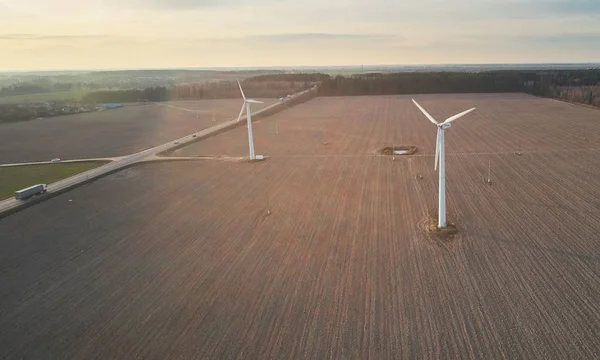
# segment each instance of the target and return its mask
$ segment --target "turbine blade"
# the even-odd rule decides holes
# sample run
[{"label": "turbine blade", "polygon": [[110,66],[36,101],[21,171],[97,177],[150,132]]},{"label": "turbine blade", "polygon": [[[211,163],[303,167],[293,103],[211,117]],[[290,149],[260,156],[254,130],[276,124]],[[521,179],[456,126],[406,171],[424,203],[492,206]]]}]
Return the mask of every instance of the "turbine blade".
[{"label": "turbine blade", "polygon": [[443,122],[443,124],[447,124],[462,117],[471,112],[475,110],[477,108],[472,108],[470,109],[465,111],[451,117],[447,119]]},{"label": "turbine blade", "polygon": [[246,100],[246,98],[240,83],[238,78],[237,82],[243,98],[244,100],[245,102]]},{"label": "turbine blade", "polygon": [[441,130],[438,126],[437,132],[436,143],[435,162],[434,166],[434,170],[437,171],[440,155],[439,153],[440,149],[440,132]]},{"label": "turbine blade", "polygon": [[424,109],[413,99],[412,100],[413,102],[418,108],[430,121],[436,125],[440,124]]},{"label": "turbine blade", "polygon": [[249,103],[260,104],[264,104],[264,102],[259,101],[251,99],[247,99],[246,102]]},{"label": "turbine blade", "polygon": [[242,104],[241,110],[238,117],[237,122],[239,122],[241,118],[245,108],[246,103]]}]

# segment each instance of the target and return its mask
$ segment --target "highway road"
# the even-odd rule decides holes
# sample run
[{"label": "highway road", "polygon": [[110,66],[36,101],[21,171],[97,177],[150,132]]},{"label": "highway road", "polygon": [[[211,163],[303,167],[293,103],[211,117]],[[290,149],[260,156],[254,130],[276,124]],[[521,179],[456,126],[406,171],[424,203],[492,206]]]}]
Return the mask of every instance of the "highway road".
[{"label": "highway road", "polygon": [[[113,161],[117,161],[121,159],[121,157],[111,157],[109,158],[93,158],[81,159],[65,160],[61,160],[60,163],[72,163],[93,162],[100,162]],[[5,167],[15,167],[22,166],[39,165],[52,164],[52,161],[35,161],[37,162],[14,163],[0,164],[0,168]]]},{"label": "highway road", "polygon": [[[113,161],[105,165],[73,176],[48,185],[47,194],[41,195],[41,197],[45,197],[49,194],[61,192],[78,185],[145,160],[158,154],[212,135],[233,127],[241,126],[247,118],[244,114],[239,123],[237,118],[185,136],[155,147],[133,154],[117,158]],[[36,197],[23,201],[12,198],[0,201],[0,217],[4,214],[26,206],[31,202],[37,202],[40,197]],[[288,102],[301,96],[311,91],[315,91],[316,87],[294,94],[283,102],[278,102],[253,113],[253,116],[259,115],[275,108],[284,106]],[[9,165],[16,166],[21,164],[11,164]],[[196,137],[192,137],[195,133]]]}]

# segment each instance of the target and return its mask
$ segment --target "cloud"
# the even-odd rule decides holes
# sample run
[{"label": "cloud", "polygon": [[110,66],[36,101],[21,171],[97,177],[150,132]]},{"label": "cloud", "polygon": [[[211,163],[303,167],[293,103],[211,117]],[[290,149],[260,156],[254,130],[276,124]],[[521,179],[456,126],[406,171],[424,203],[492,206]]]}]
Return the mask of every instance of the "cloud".
[{"label": "cloud", "polygon": [[545,0],[539,1],[532,1],[528,6],[530,10],[536,10],[541,14],[552,14],[562,16],[571,14],[578,14],[595,16],[600,14],[600,1],[596,0]]},{"label": "cloud", "polygon": [[278,5],[288,0],[167,0],[54,0],[0,0],[0,10],[5,11],[19,12],[25,14],[36,14],[42,16],[47,16],[49,15],[53,17],[76,14],[80,16],[90,16],[102,12],[115,12],[133,10],[133,11],[156,12],[183,12],[189,10],[200,10],[216,8],[259,7]]},{"label": "cloud", "polygon": [[480,36],[467,36],[462,39],[468,42],[473,42],[477,43],[481,42],[494,43],[503,43],[524,44],[545,46],[554,45],[562,45],[567,44],[579,46],[583,44],[595,45],[600,46],[600,33],[560,33],[556,34],[533,35],[531,34],[515,35],[501,35],[503,34]]},{"label": "cloud", "polygon": [[[199,64],[205,66],[222,65],[321,64],[357,62],[362,63],[406,63],[508,61],[594,60],[600,56],[600,21],[600,0],[420,0],[416,1],[380,0],[304,0],[300,2],[286,0],[0,0],[0,45],[4,51],[0,61],[0,67],[8,68],[25,67],[25,57],[34,65],[34,60],[45,66],[52,66],[46,59],[56,53],[56,66],[96,67],[113,66],[145,66]],[[72,53],[56,50],[56,46],[71,46]]]},{"label": "cloud", "polygon": [[579,34],[562,34],[539,36],[525,36],[520,40],[541,44],[570,44],[574,45],[587,44],[594,44],[600,47],[600,34],[592,33],[581,33]]},{"label": "cloud", "polygon": [[169,39],[176,40],[199,44],[247,44],[252,43],[258,45],[274,45],[278,46],[287,45],[326,44],[350,44],[359,42],[363,43],[367,42],[374,43],[386,42],[387,43],[398,43],[404,41],[403,37],[391,34],[370,34],[348,33],[277,33],[275,34],[259,34],[240,37],[181,37],[163,38],[159,40],[161,41]]},{"label": "cloud", "polygon": [[130,0],[128,1],[109,1],[112,3],[128,8],[139,8],[176,9],[187,9],[198,8],[213,7],[224,3],[218,0]]},{"label": "cloud", "polygon": [[299,42],[330,41],[370,41],[401,40],[404,38],[391,34],[355,34],[349,33],[345,34],[323,33],[299,33],[265,34],[253,35],[242,37],[229,37],[211,38],[179,36],[148,37],[138,36],[119,36],[100,34],[83,34],[79,35],[53,34],[44,35],[40,34],[18,33],[12,33],[10,34],[0,34],[0,40],[31,41],[60,40],[83,40],[110,39],[134,42],[136,43],[145,42],[162,42],[177,41],[201,43],[221,43],[244,42],[282,43]]},{"label": "cloud", "polygon": [[82,35],[50,35],[28,34],[0,34],[0,40],[6,40],[29,41],[35,41],[56,40],[60,40],[99,39],[105,39],[110,37],[107,35],[94,34]]},{"label": "cloud", "polygon": [[561,18],[578,16],[593,17],[600,15],[600,1],[596,0],[510,0],[491,3],[479,3],[478,6],[474,7],[474,11],[480,14],[484,17],[496,17],[497,19],[510,18]]},{"label": "cloud", "polygon": [[248,5],[263,6],[275,3],[274,0],[255,1],[251,2],[244,0],[127,0],[123,1],[115,0],[105,0],[104,3],[113,6],[132,9],[148,9],[171,10],[201,9],[206,8],[232,6],[241,6]]},{"label": "cloud", "polygon": [[398,36],[390,34],[345,34],[323,33],[292,33],[290,34],[277,34],[255,35],[246,37],[247,40],[256,41],[281,42],[310,41],[333,40],[337,41],[352,40],[386,40],[401,39]]},{"label": "cloud", "polygon": [[[439,27],[443,24],[462,24],[477,20],[497,22],[510,19],[548,19],[582,17],[600,17],[600,0],[424,0],[405,2],[407,1],[370,0],[369,2],[357,3],[348,6],[339,4],[326,12],[327,16],[349,19],[356,23],[367,22],[373,24],[379,24],[384,22],[400,26],[407,22],[426,24],[435,27]],[[319,16],[319,7],[310,8],[314,16]]]}]

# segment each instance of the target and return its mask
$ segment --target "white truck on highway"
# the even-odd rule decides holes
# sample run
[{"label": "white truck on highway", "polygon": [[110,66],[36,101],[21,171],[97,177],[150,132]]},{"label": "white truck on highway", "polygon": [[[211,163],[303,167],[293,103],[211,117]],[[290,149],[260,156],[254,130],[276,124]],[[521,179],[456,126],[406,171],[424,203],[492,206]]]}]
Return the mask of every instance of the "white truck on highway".
[{"label": "white truck on highway", "polygon": [[45,193],[47,190],[47,185],[45,184],[38,184],[15,192],[15,199],[20,200],[24,200],[29,198],[34,195],[39,194]]}]

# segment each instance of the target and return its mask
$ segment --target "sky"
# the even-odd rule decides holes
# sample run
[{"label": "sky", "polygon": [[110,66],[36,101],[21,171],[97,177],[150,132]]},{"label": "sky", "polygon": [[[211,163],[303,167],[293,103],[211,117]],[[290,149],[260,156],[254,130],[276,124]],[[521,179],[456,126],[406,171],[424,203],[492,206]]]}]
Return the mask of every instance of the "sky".
[{"label": "sky", "polygon": [[331,66],[339,65],[546,63],[600,62],[600,0],[262,0],[0,0],[0,71],[214,67]]}]

